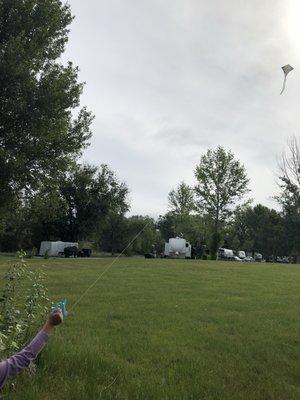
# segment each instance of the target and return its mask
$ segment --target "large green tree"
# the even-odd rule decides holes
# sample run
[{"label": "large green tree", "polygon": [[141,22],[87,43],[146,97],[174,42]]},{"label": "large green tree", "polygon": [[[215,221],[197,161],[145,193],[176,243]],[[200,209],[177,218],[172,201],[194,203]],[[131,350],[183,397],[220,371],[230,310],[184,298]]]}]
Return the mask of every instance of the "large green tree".
[{"label": "large green tree", "polygon": [[[32,246],[39,247],[42,240],[58,240],[68,233],[67,216],[67,203],[61,194],[58,183],[55,185],[41,187],[35,194],[26,199],[22,208],[23,212],[22,215],[28,231],[22,236],[27,238],[27,242],[31,243]],[[27,248],[24,244],[22,248]]]},{"label": "large green tree", "polygon": [[212,226],[212,232],[210,244],[211,255],[214,259],[218,247],[221,241],[221,231],[226,221],[232,212],[235,204],[240,201],[248,190],[248,186],[249,180],[246,173],[245,168],[239,161],[235,159],[232,151],[227,151],[222,147],[218,146],[215,150],[209,150],[201,157],[200,162],[196,167],[195,174],[197,181],[195,188],[196,198],[196,203],[199,211],[207,215],[210,219]]},{"label": "large green tree", "polygon": [[164,241],[159,231],[153,218],[146,216],[142,216],[138,215],[136,216],[132,216],[127,218],[128,231],[128,241],[132,243],[130,247],[131,254],[143,254],[148,253],[152,251],[156,251],[158,256],[164,249]]},{"label": "large green tree", "polygon": [[64,232],[66,227],[66,216],[67,204],[59,193],[58,188],[53,186],[40,188],[34,195],[21,200],[15,197],[12,205],[6,208],[6,219],[3,230],[0,233],[0,251],[14,251],[18,249],[32,249],[34,246],[38,248],[42,240],[57,240],[61,238],[61,232]]},{"label": "large green tree", "polygon": [[178,215],[172,212],[169,212],[164,215],[160,215],[157,222],[157,225],[163,238],[167,242],[169,238],[178,236],[184,238],[190,242],[194,248],[202,246],[206,244],[208,233],[207,221],[200,215],[196,215],[192,214],[188,215]]},{"label": "large green tree", "polygon": [[35,189],[41,181],[50,180],[69,166],[70,162],[78,157],[90,137],[91,114],[83,107],[74,115],[74,109],[78,107],[83,85],[78,82],[78,69],[70,63],[62,65],[59,60],[68,39],[68,28],[73,18],[68,5],[59,0],[0,0],[0,206],[5,206],[11,197],[22,190]]},{"label": "large green tree", "polygon": [[253,254],[256,252],[262,253],[265,257],[281,255],[287,255],[287,250],[285,246],[284,233],[284,221],[282,215],[277,211],[269,208],[260,204],[253,207],[248,206],[240,209],[235,214],[234,220],[229,230],[229,234],[226,237],[226,245],[235,250],[244,250]]},{"label": "large green tree", "polygon": [[66,239],[75,241],[87,239],[100,233],[101,229],[101,224],[104,224],[107,217],[112,214],[122,216],[129,208],[128,193],[128,189],[125,183],[118,180],[115,174],[107,165],[103,165],[99,168],[88,165],[82,165],[76,167],[72,172],[67,174],[60,185],[60,193],[67,205],[66,214],[65,233],[60,235]]},{"label": "large green tree", "polygon": [[176,189],[171,190],[168,196],[168,200],[169,206],[170,211],[177,215],[189,215],[195,208],[194,196],[193,189],[182,181]]},{"label": "large green tree", "polygon": [[105,164],[99,168],[87,165],[78,165],[71,170],[67,172],[57,181],[50,186],[45,185],[41,187],[31,196],[21,201],[15,200],[8,214],[8,220],[5,227],[0,234],[0,251],[11,251],[21,248],[39,247],[41,240],[63,240],[67,241],[90,240],[98,242],[106,226],[113,220],[112,215],[124,216],[129,207],[127,186],[118,180],[115,174]]},{"label": "large green tree", "polygon": [[131,250],[127,247],[130,242],[128,240],[128,227],[127,220],[123,213],[111,211],[107,216],[102,227],[101,232],[99,236],[98,245],[99,249],[108,252],[110,252],[112,256],[116,253],[121,253],[122,251],[129,252]]},{"label": "large green tree", "polygon": [[117,252],[119,253],[123,251],[127,255],[148,253],[154,251],[158,254],[162,252],[164,245],[160,232],[156,228],[155,220],[147,216],[141,216],[139,215],[126,218],[123,214],[110,213],[106,221],[101,237],[100,247],[105,251],[111,252],[113,254]]}]

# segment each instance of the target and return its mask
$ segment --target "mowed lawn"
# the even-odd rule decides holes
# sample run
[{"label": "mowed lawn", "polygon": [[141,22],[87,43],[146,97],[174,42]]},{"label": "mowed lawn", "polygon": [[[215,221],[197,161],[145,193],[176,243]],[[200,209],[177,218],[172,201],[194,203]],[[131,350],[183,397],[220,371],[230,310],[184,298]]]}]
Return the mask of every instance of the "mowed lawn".
[{"label": "mowed lawn", "polygon": [[[7,393],[5,398],[22,400],[97,399],[178,399],[233,400],[238,399],[269,400],[300,400],[300,265],[251,264],[181,260],[146,260],[142,258],[124,258],[117,261],[71,312],[70,316],[51,338],[41,357],[36,374],[32,377],[25,374],[18,378],[15,393]],[[68,299],[71,307],[78,298],[106,267],[112,261],[101,259],[58,259],[40,260],[28,260],[31,265],[42,266],[47,274],[47,283],[51,300]],[[7,264],[6,259],[0,259],[0,271],[1,277]]]}]

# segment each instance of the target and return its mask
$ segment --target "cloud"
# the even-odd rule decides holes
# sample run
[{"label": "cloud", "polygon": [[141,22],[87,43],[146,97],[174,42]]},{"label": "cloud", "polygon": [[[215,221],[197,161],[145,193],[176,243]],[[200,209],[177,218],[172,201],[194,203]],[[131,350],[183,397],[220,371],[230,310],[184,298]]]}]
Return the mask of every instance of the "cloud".
[{"label": "cloud", "polygon": [[[288,3],[277,0],[270,2],[258,0],[243,2],[235,0],[229,2],[193,0],[155,0],[143,1],[89,0],[89,6],[79,0],[70,0],[75,17],[65,58],[70,59],[80,66],[80,78],[87,83],[81,100],[96,114],[91,145],[84,155],[85,159],[97,164],[108,163],[131,188],[132,212],[154,215],[165,212],[168,192],[183,179],[192,185],[194,181],[193,171],[201,156],[207,149],[221,145],[232,150],[245,165],[251,179],[252,196],[256,201],[274,205],[269,197],[277,191],[275,180],[276,159],[289,135],[299,133],[300,127],[298,116],[300,77],[296,64],[299,51],[295,47],[296,40],[291,41],[288,22]],[[297,68],[289,75],[285,94],[279,97],[283,76],[281,66],[289,62]]]}]

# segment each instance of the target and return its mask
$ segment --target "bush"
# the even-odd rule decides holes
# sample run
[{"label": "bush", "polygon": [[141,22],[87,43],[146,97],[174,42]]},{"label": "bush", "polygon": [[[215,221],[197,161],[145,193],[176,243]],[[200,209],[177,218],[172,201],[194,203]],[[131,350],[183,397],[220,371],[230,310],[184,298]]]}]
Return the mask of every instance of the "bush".
[{"label": "bush", "polygon": [[26,251],[26,254],[24,251],[23,255],[24,253],[24,258],[31,258],[37,255],[38,253],[37,248],[33,247],[32,249]]},{"label": "bush", "polygon": [[40,324],[42,316],[44,316],[47,308],[48,299],[46,295],[46,289],[44,285],[44,273],[39,270],[31,270],[24,260],[26,253],[22,252],[19,255],[19,261],[8,268],[4,278],[4,287],[0,299],[0,359],[2,359],[23,347],[29,339],[31,332],[35,325]]}]

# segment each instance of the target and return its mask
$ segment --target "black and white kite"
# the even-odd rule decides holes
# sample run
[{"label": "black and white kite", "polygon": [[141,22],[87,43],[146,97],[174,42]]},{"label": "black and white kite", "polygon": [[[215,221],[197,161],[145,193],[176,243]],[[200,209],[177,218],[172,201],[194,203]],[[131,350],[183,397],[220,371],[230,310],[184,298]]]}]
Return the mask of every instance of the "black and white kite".
[{"label": "black and white kite", "polygon": [[285,89],[287,76],[294,68],[288,64],[284,66],[283,65],[282,69],[284,73],[284,80],[282,90],[281,89],[280,95],[282,94]]}]

